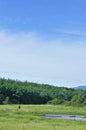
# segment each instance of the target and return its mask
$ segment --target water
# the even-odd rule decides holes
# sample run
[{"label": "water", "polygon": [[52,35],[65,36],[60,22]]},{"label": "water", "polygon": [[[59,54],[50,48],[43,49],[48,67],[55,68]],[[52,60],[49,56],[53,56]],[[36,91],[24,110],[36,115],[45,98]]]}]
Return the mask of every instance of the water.
[{"label": "water", "polygon": [[73,120],[86,121],[86,117],[85,116],[77,115],[71,115],[67,114],[69,115],[65,114],[47,114],[43,117],[48,118],[53,118],[62,119],[69,120]]}]

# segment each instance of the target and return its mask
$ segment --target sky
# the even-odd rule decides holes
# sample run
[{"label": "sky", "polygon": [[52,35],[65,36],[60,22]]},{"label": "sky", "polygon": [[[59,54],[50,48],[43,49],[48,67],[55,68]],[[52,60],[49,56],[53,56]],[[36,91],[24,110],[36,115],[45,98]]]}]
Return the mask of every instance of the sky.
[{"label": "sky", "polygon": [[26,80],[30,82],[34,82],[59,86],[71,87],[75,87],[81,85],[86,85],[86,0],[13,0],[15,1],[9,0],[0,0],[0,78],[6,78],[15,79],[24,81]]}]

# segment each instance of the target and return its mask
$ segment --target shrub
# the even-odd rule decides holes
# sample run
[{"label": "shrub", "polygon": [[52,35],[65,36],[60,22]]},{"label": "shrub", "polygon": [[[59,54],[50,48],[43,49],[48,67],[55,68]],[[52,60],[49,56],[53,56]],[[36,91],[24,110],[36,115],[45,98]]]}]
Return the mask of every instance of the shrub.
[{"label": "shrub", "polygon": [[7,96],[3,102],[3,104],[10,104],[10,100],[8,96]]},{"label": "shrub", "polygon": [[54,99],[48,102],[48,104],[54,104],[52,105],[62,104],[64,101],[62,99],[54,98]]}]

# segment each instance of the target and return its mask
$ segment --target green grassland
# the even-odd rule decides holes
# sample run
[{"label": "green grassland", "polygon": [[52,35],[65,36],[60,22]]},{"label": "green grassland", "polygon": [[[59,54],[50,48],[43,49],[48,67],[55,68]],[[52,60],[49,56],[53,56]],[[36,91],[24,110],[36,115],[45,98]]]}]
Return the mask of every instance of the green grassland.
[{"label": "green grassland", "polygon": [[86,107],[69,107],[61,106],[45,105],[21,105],[21,109],[19,111],[18,106],[19,105],[1,105],[0,108],[0,130],[86,130],[86,121],[81,121],[69,120],[53,119],[46,119],[42,116],[49,113],[68,114],[77,114],[86,116]]}]

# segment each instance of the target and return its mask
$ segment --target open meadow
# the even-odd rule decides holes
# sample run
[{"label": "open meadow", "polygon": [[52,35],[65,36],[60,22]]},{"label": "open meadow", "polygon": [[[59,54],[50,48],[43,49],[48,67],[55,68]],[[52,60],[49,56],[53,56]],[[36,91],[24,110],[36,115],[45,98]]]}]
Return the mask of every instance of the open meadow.
[{"label": "open meadow", "polygon": [[0,105],[0,130],[86,130],[86,121],[67,120],[55,119],[47,119],[43,117],[46,114],[51,114],[55,113],[60,114],[75,114],[82,115],[86,116],[86,107],[67,107],[60,105],[62,106],[45,105],[21,105],[21,107],[19,110],[18,105]]}]

